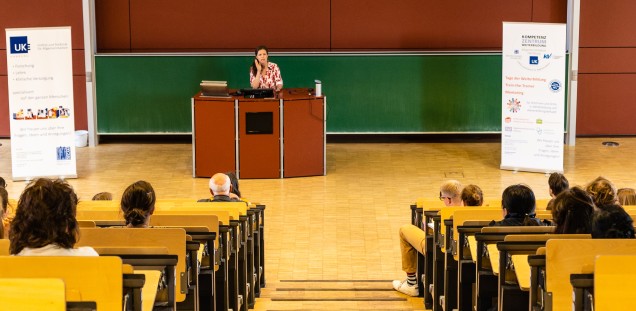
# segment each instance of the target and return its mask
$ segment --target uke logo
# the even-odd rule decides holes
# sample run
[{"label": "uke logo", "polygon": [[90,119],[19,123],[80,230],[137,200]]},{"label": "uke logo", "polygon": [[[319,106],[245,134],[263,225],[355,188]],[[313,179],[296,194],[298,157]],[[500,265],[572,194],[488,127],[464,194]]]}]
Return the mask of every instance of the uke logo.
[{"label": "uke logo", "polygon": [[21,36],[19,37],[10,37],[10,53],[13,54],[27,54],[30,49],[30,45],[27,40],[27,36]]}]

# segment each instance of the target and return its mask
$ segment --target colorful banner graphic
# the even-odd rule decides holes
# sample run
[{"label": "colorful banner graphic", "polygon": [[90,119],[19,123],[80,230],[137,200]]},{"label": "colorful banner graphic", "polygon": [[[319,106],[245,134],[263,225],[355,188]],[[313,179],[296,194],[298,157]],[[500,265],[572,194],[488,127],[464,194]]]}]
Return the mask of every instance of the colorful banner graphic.
[{"label": "colorful banner graphic", "polygon": [[77,177],[74,138],[74,115],[71,31],[70,27],[6,29],[7,62],[12,164],[12,175],[14,180],[28,180],[38,177],[49,177],[72,178]]},{"label": "colorful banner graphic", "polygon": [[563,172],[565,86],[566,54],[566,24],[514,23],[503,22],[502,70],[502,128],[501,169],[541,172]]}]

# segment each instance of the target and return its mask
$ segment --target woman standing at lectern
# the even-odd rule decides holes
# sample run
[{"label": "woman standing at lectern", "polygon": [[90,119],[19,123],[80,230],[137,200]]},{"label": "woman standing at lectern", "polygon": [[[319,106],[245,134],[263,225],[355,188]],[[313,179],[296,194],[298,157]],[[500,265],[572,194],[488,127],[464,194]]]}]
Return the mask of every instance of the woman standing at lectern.
[{"label": "woman standing at lectern", "polygon": [[274,63],[268,61],[268,50],[266,46],[258,46],[255,50],[255,59],[252,64],[250,70],[250,83],[252,88],[259,88],[264,89],[268,88],[273,89],[276,91],[280,91],[283,86],[283,82],[279,67]]}]

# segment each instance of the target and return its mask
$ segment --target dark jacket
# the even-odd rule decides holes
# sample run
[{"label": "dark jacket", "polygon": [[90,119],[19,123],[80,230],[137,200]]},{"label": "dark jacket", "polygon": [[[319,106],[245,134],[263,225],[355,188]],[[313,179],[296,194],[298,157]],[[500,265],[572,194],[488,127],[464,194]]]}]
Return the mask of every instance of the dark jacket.
[{"label": "dark jacket", "polygon": [[[488,226],[524,226],[524,220],[527,215],[507,214],[503,220],[499,221],[492,221]],[[540,219],[534,217],[534,215],[529,215],[532,224],[526,224],[526,226],[544,226]]]},{"label": "dark jacket", "polygon": [[201,199],[196,202],[242,202],[238,199],[232,198],[226,195],[215,195],[213,198]]}]

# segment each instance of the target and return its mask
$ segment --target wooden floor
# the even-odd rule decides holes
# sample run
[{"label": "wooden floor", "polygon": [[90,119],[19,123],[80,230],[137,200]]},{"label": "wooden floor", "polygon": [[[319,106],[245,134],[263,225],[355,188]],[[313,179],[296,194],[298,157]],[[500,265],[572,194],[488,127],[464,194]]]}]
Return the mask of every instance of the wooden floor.
[{"label": "wooden floor", "polygon": [[[498,197],[507,185],[524,182],[533,188],[538,198],[548,197],[547,178],[545,174],[506,171],[500,169],[500,144],[495,142],[474,142],[470,143],[395,143],[391,144],[357,143],[327,144],[327,176],[273,180],[240,180],[240,189],[246,197],[266,204],[266,273],[267,287],[257,301],[256,310],[351,310],[364,309],[403,310],[422,309],[421,299],[408,298],[391,290],[391,279],[402,279],[397,231],[400,225],[409,222],[409,205],[419,197],[437,197],[440,182],[449,178],[479,185],[487,197]],[[190,144],[151,144],[111,143],[92,148],[78,148],[77,153],[78,178],[69,180],[82,200],[89,200],[96,192],[109,191],[118,199],[127,185],[143,178],[154,186],[158,198],[203,198],[208,196],[207,179],[192,179],[192,153]],[[605,147],[600,143],[610,139],[590,138],[577,140],[576,147],[565,147],[565,173],[572,185],[583,185],[599,175],[607,177],[619,187],[636,187],[636,160],[636,138],[615,138],[610,140],[620,142],[620,147]],[[10,140],[0,139],[0,176],[11,179]],[[7,181],[10,197],[17,198],[26,183]]]}]

